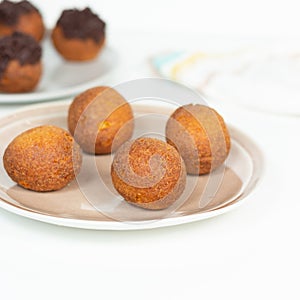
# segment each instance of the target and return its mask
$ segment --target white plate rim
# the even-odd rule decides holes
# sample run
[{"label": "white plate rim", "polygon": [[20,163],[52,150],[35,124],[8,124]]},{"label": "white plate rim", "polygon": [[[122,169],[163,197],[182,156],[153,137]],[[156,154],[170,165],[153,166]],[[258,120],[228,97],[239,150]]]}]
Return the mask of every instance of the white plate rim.
[{"label": "white plate rim", "polygon": [[[61,89],[57,91],[44,92],[26,93],[0,93],[0,104],[30,104],[40,102],[44,102],[68,98],[77,94],[87,89],[99,84],[105,84],[113,74],[116,68],[117,63],[115,63],[109,71],[103,75],[95,79],[84,82],[86,83],[79,84],[73,87]],[[109,51],[113,53],[116,57],[117,61],[119,60],[119,56],[117,52],[112,47],[105,45],[105,51]]]}]

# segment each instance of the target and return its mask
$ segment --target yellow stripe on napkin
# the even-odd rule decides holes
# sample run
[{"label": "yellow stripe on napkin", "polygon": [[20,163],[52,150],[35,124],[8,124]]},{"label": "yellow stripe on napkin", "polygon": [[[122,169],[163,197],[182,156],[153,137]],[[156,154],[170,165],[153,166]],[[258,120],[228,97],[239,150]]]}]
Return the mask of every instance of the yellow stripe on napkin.
[{"label": "yellow stripe on napkin", "polygon": [[171,79],[173,80],[177,80],[177,76],[179,72],[180,72],[185,68],[189,66],[194,64],[198,59],[201,59],[207,57],[207,54],[202,52],[198,52],[188,57],[182,61],[174,65],[172,69],[171,70]]}]

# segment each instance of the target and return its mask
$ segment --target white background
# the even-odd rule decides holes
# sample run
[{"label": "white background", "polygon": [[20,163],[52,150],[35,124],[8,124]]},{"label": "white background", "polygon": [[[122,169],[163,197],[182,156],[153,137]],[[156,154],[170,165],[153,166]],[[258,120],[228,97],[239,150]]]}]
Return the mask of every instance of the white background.
[{"label": "white background", "polygon": [[[299,182],[299,118],[250,111],[220,103],[215,105],[226,119],[252,137],[263,150],[266,158],[267,169],[262,183],[244,205],[234,211],[210,220],[170,228],[132,232],[99,232],[57,227],[22,218],[1,210],[0,215],[0,299],[157,299],[299,299],[299,243],[300,209],[298,188]],[[300,21],[297,1],[219,1],[215,0],[199,1],[186,0],[176,1],[136,1],[132,0],[120,1],[103,0],[99,1],[35,1],[45,16],[48,25],[52,25],[63,7],[83,6],[88,2],[108,23],[111,45],[117,45],[121,55],[134,68],[159,49],[184,45],[188,35],[190,39],[219,36],[268,38],[276,36],[298,38],[300,28]],[[0,110],[2,116],[12,112],[19,107],[1,105]],[[138,39],[138,47],[130,46]],[[167,38],[169,33],[173,36],[172,41]],[[147,73],[146,63],[142,71]],[[151,46],[147,39],[151,35]]]},{"label": "white background", "polygon": [[100,16],[104,18],[112,29],[149,32],[174,32],[182,34],[187,32],[206,34],[246,35],[251,36],[291,36],[295,37],[299,36],[300,21],[299,16],[299,1],[295,0],[278,1],[270,0],[255,0],[251,1],[241,0],[229,0],[225,1],[219,0],[154,0],[148,1],[140,0],[110,0],[90,1],[74,0],[70,1],[52,0],[38,1],[34,1],[44,14],[47,24],[52,25],[60,14],[62,8],[81,7],[88,5],[96,9]]}]

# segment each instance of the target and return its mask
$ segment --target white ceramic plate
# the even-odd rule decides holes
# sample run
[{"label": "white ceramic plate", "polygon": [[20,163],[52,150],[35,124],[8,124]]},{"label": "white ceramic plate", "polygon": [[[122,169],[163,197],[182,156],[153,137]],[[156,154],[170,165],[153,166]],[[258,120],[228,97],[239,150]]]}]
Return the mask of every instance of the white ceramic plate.
[{"label": "white ceramic plate", "polygon": [[5,104],[13,104],[17,103],[21,104],[39,102],[66,98],[77,94],[85,90],[98,84],[105,84],[108,78],[118,63],[118,55],[114,50],[107,46],[105,46],[97,58],[91,61],[85,62],[69,62],[63,59],[56,51],[53,46],[48,32],[42,43],[43,53],[42,57],[43,65],[43,72],[41,80],[38,86],[33,92],[27,93],[16,94],[0,93],[0,103]]},{"label": "white ceramic plate", "polygon": [[[110,177],[111,155],[95,156],[84,154],[82,170],[78,178],[65,188],[59,191],[46,193],[38,193],[26,190],[18,186],[9,178],[4,169],[2,159],[0,163],[0,207],[16,214],[33,219],[53,224],[71,227],[102,230],[125,230],[154,228],[174,225],[206,219],[222,214],[238,206],[251,194],[262,175],[263,160],[261,152],[251,140],[233,126],[229,126],[232,142],[230,154],[224,165],[209,175],[201,176],[188,176],[186,188],[181,198],[169,209],[158,211],[148,211],[128,204],[117,194],[113,188]],[[0,121],[0,134],[1,138],[0,151],[1,159],[7,146],[14,137],[25,130],[43,124],[51,124],[66,128],[66,117],[69,103],[63,102],[55,102],[50,104],[33,105],[1,120]],[[158,135],[163,134],[166,121],[174,108],[142,104],[132,104],[135,116],[135,129],[134,138],[155,131]]]}]

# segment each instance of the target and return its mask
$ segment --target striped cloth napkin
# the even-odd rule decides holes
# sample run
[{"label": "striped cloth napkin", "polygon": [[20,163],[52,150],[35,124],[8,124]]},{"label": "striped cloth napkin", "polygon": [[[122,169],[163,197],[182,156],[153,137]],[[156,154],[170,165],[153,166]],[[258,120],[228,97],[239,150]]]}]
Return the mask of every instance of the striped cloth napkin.
[{"label": "striped cloth napkin", "polygon": [[161,76],[187,85],[197,89],[206,95],[213,101],[231,102],[250,108],[279,113],[292,114],[300,115],[300,51],[293,49],[282,49],[254,48],[235,49],[227,52],[177,51],[165,53],[157,55],[151,59],[152,65],[157,73]]}]

